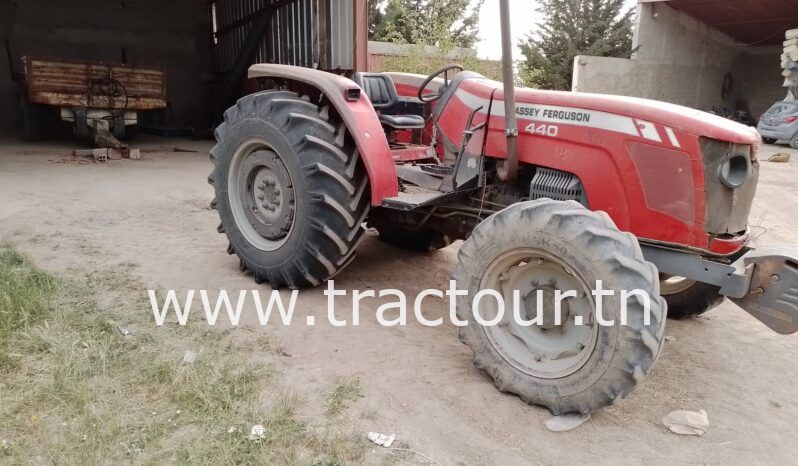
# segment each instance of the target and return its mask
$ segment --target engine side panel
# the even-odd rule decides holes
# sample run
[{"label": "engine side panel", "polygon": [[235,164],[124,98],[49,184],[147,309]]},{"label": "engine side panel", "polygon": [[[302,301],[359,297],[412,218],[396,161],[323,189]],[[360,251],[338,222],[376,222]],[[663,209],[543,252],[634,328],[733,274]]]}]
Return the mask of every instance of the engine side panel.
[{"label": "engine side panel", "polygon": [[[725,255],[743,247],[743,238],[737,243],[719,242],[715,245],[707,229],[707,197],[703,154],[699,136],[684,130],[690,123],[676,121],[671,107],[662,118],[654,119],[656,104],[648,108],[636,100],[625,108],[614,98],[605,102],[595,96],[584,98],[578,94],[519,90],[516,110],[519,121],[519,162],[555,169],[575,174],[583,184],[591,210],[606,211],[620,228],[642,238],[712,250]],[[484,79],[465,79],[440,111],[441,131],[456,142],[465,127],[472,111],[490,119],[485,155],[501,159],[506,157],[504,109],[500,84]],[[692,127],[698,132],[705,132],[756,148],[754,136],[746,129],[735,126],[723,127],[714,121],[707,129]]]}]

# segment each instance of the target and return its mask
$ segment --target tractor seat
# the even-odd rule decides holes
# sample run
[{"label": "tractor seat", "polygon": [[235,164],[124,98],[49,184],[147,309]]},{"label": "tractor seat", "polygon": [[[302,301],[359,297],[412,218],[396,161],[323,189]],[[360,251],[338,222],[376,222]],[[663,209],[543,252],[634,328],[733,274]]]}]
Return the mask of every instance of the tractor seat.
[{"label": "tractor seat", "polygon": [[426,126],[426,122],[422,115],[411,114],[394,114],[390,111],[401,102],[392,79],[388,75],[377,73],[355,73],[354,80],[363,90],[369,98],[373,106],[379,113],[379,120],[384,127],[394,130],[405,130],[422,129]]}]

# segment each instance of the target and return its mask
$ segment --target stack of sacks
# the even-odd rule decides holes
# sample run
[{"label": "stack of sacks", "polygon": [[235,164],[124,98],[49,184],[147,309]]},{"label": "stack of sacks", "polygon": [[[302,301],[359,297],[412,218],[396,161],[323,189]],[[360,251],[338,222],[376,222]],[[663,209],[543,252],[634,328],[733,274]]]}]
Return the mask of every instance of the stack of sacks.
[{"label": "stack of sacks", "polygon": [[781,65],[784,71],[782,73],[785,78],[784,87],[791,88],[798,87],[798,29],[794,29],[786,32],[786,40],[783,44],[784,46],[784,52],[781,56]]}]

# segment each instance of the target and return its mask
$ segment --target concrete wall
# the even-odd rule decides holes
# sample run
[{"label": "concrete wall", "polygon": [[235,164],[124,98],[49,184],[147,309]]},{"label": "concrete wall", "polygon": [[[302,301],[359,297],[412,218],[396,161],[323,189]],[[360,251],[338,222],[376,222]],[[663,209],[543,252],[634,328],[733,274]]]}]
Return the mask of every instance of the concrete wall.
[{"label": "concrete wall", "polygon": [[[745,101],[753,114],[756,118],[773,103],[786,95],[780,68],[781,49],[777,47],[751,47],[735,44],[734,40],[686,15],[676,11],[665,4],[639,4],[634,44],[637,50],[631,60],[581,56],[575,59],[573,91],[629,95],[667,101],[704,110],[723,107],[736,108]],[[725,100],[720,96],[724,77],[728,72],[733,76],[735,84],[733,93]]]},{"label": "concrete wall", "polygon": [[[9,38],[19,54],[55,58],[65,58],[121,62],[124,50],[129,64],[165,68],[167,75],[167,88],[171,109],[166,113],[167,123],[182,126],[202,125],[207,118],[212,65],[211,28],[207,0],[0,0],[0,38]],[[18,127],[17,108],[18,86],[10,80],[8,61],[4,52],[0,65],[0,130],[13,130]]]}]

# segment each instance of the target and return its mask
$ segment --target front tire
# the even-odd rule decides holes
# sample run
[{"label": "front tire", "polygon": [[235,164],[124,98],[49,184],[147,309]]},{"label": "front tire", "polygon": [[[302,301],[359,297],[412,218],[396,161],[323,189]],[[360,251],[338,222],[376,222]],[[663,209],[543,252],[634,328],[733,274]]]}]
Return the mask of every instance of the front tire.
[{"label": "front tire", "polygon": [[[662,349],[666,306],[660,295],[657,268],[645,261],[635,236],[619,231],[605,213],[592,212],[577,203],[544,200],[516,204],[492,216],[480,224],[459,251],[459,264],[453,274],[458,290],[468,290],[468,297],[458,297],[458,317],[470,323],[460,329],[460,340],[473,349],[475,365],[489,374],[499,390],[518,395],[527,403],[545,406],[554,414],[588,413],[617,402],[630,393],[651,371]],[[498,326],[482,326],[474,319],[473,311],[490,320],[490,307],[482,304],[496,302],[488,298],[481,301],[479,310],[474,308],[474,297],[482,289],[495,289],[510,303],[511,290],[519,290],[527,321],[532,318],[529,309],[537,309],[536,296],[543,298],[543,323],[525,328],[503,320]],[[585,290],[594,288],[598,279],[606,290],[645,290],[651,298],[650,322],[646,326],[642,301],[632,298],[627,300],[628,325],[599,326],[595,319],[595,299]],[[551,321],[551,296],[557,291],[576,290],[577,298],[568,299],[561,326]],[[615,296],[603,299],[604,318],[619,322],[621,299],[617,291]]]},{"label": "front tire", "polygon": [[251,271],[256,283],[269,282],[273,288],[288,287],[295,289],[318,285],[337,274],[354,259],[357,246],[364,236],[363,223],[370,207],[368,179],[354,143],[343,124],[336,124],[327,106],[322,108],[293,92],[267,91],[244,97],[225,113],[225,122],[216,129],[217,144],[210,153],[215,168],[207,180],[216,189],[212,207],[218,210],[221,222],[217,230],[229,239],[228,253],[239,256],[241,271]]}]

